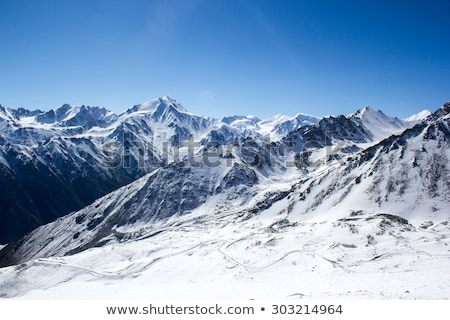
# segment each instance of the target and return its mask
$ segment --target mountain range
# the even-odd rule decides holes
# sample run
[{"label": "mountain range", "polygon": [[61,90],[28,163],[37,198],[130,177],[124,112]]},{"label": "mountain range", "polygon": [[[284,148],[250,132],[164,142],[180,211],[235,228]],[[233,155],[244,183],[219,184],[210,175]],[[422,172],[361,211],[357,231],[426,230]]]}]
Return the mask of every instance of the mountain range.
[{"label": "mountain range", "polygon": [[[379,292],[398,298],[414,290],[413,297],[449,298],[448,285],[430,293],[422,287],[426,281],[432,286],[448,282],[450,278],[442,274],[439,281],[434,274],[419,280],[410,280],[428,270],[439,272],[448,266],[450,215],[450,102],[433,112],[425,111],[401,121],[369,106],[351,114],[319,118],[301,113],[293,117],[279,115],[263,121],[254,116],[233,116],[217,119],[192,114],[172,98],[165,96],[133,107],[118,115],[103,108],[65,105],[46,112],[0,107],[1,231],[0,242],[6,245],[0,252],[0,265],[9,267],[0,269],[1,297],[32,296],[43,289],[50,297],[72,287],[84,288],[93,280],[97,292],[104,294],[108,284],[123,291],[113,297],[131,294],[129,288],[139,287],[139,281],[151,283],[168,297],[173,297],[172,284],[181,292],[192,282],[202,298],[210,280],[226,288],[214,291],[216,297],[230,297],[234,291],[226,282],[264,287],[272,288],[278,280],[287,286],[272,292],[276,296],[347,296],[380,297]],[[354,284],[332,289],[324,285],[317,287],[305,280],[288,281],[297,272],[317,275],[310,279],[344,277]],[[369,271],[397,284],[390,288],[366,278]],[[259,292],[248,286],[237,296],[248,297]],[[354,279],[368,280],[368,289],[360,289]],[[412,272],[392,278],[391,270]],[[43,274],[51,269],[57,274],[51,279]],[[153,276],[160,276],[171,286],[166,287]],[[302,284],[307,292],[294,291]],[[412,258],[416,265],[407,264]]]}]

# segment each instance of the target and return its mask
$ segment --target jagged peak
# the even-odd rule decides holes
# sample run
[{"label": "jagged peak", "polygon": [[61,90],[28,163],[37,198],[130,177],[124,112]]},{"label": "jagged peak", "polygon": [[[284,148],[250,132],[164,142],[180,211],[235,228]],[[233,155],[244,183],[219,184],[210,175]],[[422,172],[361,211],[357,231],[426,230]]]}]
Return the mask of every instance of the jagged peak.
[{"label": "jagged peak", "polygon": [[428,117],[427,119],[437,120],[441,118],[447,118],[450,114],[450,101],[448,101]]},{"label": "jagged peak", "polygon": [[62,104],[60,107],[59,107],[54,110],[70,110],[68,109],[72,108],[71,104],[67,103]]},{"label": "jagged peak", "polygon": [[168,95],[164,95],[164,96],[158,99],[163,100],[168,102],[168,103],[179,106],[184,109],[181,105],[181,104],[178,103],[176,99],[173,98]]},{"label": "jagged peak", "polygon": [[10,109],[4,106],[0,105],[0,117],[11,120],[15,118]]},{"label": "jagged peak", "polygon": [[432,112],[426,109],[415,114],[410,116],[407,118],[403,119],[404,121],[409,122],[417,122],[421,121],[425,119],[432,114]]},{"label": "jagged peak", "polygon": [[271,118],[259,121],[260,126],[261,125],[273,125],[275,126],[280,125],[284,123],[290,122],[294,122],[294,121],[306,124],[312,124],[317,123],[320,119],[318,117],[302,113],[297,113],[297,114],[291,117],[283,114],[277,114]]},{"label": "jagged peak", "polygon": [[439,109],[441,109],[448,114],[449,112],[450,114],[450,101],[448,101]]},{"label": "jagged peak", "polygon": [[375,116],[378,115],[386,116],[381,110],[375,109],[369,106],[366,106],[349,115],[348,118],[358,118],[362,119],[363,117],[367,117],[373,115]]},{"label": "jagged peak", "polygon": [[142,113],[147,113],[160,112],[164,110],[172,108],[174,110],[178,112],[184,113],[188,113],[187,109],[186,109],[179,103],[174,99],[167,95],[159,98],[152,99],[148,101],[141,104],[136,105],[126,111],[128,114],[137,112]]},{"label": "jagged peak", "polygon": [[221,122],[228,124],[230,124],[235,121],[241,119],[245,118],[244,116],[234,115],[232,116],[226,116],[220,119]]}]

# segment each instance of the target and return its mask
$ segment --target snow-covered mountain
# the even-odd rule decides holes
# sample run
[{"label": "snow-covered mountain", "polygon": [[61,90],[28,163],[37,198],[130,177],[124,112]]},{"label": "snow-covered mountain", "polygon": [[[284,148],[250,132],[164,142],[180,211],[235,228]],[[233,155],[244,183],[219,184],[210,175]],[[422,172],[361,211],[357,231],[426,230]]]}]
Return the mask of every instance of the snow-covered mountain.
[{"label": "snow-covered mountain", "polygon": [[424,120],[429,116],[433,113],[432,112],[428,110],[424,110],[418,113],[408,117],[409,118],[404,119],[404,121],[409,122],[417,123]]},{"label": "snow-covered mountain", "polygon": [[373,140],[379,140],[384,138],[392,134],[401,132],[412,125],[406,122],[408,121],[403,121],[397,118],[394,118],[386,115],[382,112],[378,110],[375,110],[369,107],[366,107],[349,116],[350,118],[360,123],[363,127],[367,129],[373,137]]},{"label": "snow-covered mountain", "polygon": [[[318,141],[325,135],[322,131],[343,131],[344,135],[349,129],[332,123],[326,129],[317,117],[300,114],[293,117],[278,115],[271,119],[261,120],[252,116],[235,116],[219,120],[192,114],[172,98],[166,96],[136,105],[119,115],[99,107],[65,105],[46,112],[0,107],[0,170],[2,174],[0,203],[2,207],[1,217],[4,222],[0,227],[0,243],[13,241],[36,227],[87,205],[96,199],[146,174],[163,165],[182,160],[191,151],[199,152],[201,146],[207,148],[234,144],[252,140],[261,141],[269,139],[277,144],[295,131],[317,131]],[[373,141],[382,135],[375,130],[380,126],[369,127],[364,140]],[[398,126],[386,126],[382,134],[392,133],[404,124],[391,121]],[[193,140],[200,142],[191,150],[181,147]],[[383,115],[382,120],[389,124],[389,117]],[[352,118],[346,117],[346,121],[359,123]],[[364,115],[364,119],[372,119]]]},{"label": "snow-covered mountain", "polygon": [[21,109],[11,110],[4,107],[0,107],[0,171],[2,175],[0,182],[0,204],[2,208],[0,215],[3,222],[0,227],[0,243],[13,241],[38,226],[92,203],[96,199],[140,177],[177,156],[165,144],[189,139],[189,135],[202,136],[218,121],[189,114],[181,105],[169,97],[164,97],[133,107],[119,116],[103,108],[93,107],[64,105],[56,109],[45,112]]},{"label": "snow-covered mountain", "polygon": [[[115,182],[114,187],[52,222],[35,229],[0,251],[0,264],[22,266],[0,269],[0,279],[9,284],[0,290],[0,296],[11,297],[24,294],[33,298],[44,289],[49,297],[66,292],[68,297],[78,296],[70,287],[84,288],[88,280],[99,294],[105,294],[106,287],[111,286],[121,291],[112,297],[126,296],[143,283],[151,284],[162,297],[172,297],[175,291],[185,298],[192,287],[198,297],[210,297],[205,290],[212,283],[224,288],[212,294],[218,297],[234,297],[231,282],[243,288],[238,297],[339,296],[380,297],[381,291],[387,297],[449,297],[448,286],[430,292],[422,288],[424,284],[435,286],[450,281],[450,277],[436,274],[448,268],[450,205],[450,102],[417,124],[384,115],[381,111],[365,108],[350,115],[318,119],[301,115],[291,118],[280,116],[268,120],[237,116],[217,120],[191,114],[169,96],[132,107],[120,116],[86,107],[90,114],[97,113],[102,121],[91,121],[89,125],[68,123],[82,108],[64,107],[54,122],[39,122],[44,113],[1,108],[0,125],[11,134],[27,126],[28,132],[21,145],[17,143],[19,135],[8,134],[2,147],[16,148],[15,157],[3,157],[5,171],[18,180],[13,161],[19,169],[22,162],[39,163],[38,171],[49,170],[66,183],[67,168],[72,168],[74,177],[83,172],[79,167],[83,162],[89,179],[100,185]],[[28,201],[17,202],[16,208],[32,210],[36,201],[30,196]],[[319,285],[321,278],[330,280],[342,278],[342,287]],[[292,274],[307,273],[311,281],[292,278]],[[66,184],[75,197],[83,192],[74,185]],[[420,280],[416,277],[431,268],[434,272]],[[382,281],[370,281],[375,277],[398,285],[384,286]],[[284,285],[276,290],[258,290],[254,288],[274,288],[280,281]],[[366,281],[365,288],[355,289],[355,283]],[[63,155],[72,162],[54,162]],[[41,143],[37,136],[45,136],[50,142]],[[401,275],[394,277],[388,272],[391,268]],[[42,158],[51,149],[51,157]],[[118,171],[124,178],[118,182]]]},{"label": "snow-covered mountain", "polygon": [[316,124],[320,119],[316,117],[309,115],[299,113],[293,117],[288,117],[284,115],[278,114],[272,118],[260,121],[258,123],[260,129],[259,132],[264,135],[270,135],[271,139],[275,140],[279,140],[291,132],[303,126]]}]

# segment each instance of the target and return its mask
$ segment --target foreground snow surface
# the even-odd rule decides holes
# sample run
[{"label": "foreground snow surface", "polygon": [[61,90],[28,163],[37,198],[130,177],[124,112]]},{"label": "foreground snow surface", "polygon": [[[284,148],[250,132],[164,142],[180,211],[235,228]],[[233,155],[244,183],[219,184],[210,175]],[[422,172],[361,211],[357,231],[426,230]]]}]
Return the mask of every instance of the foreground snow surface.
[{"label": "foreground snow surface", "polygon": [[[218,209],[218,199],[213,199],[191,213],[153,226],[142,238],[127,242],[111,244],[69,256],[36,259],[20,265],[0,269],[0,297],[26,299],[263,299],[445,299],[450,298],[450,238],[450,222],[436,216],[434,221],[417,221],[402,222],[391,216],[365,211],[348,213],[341,209],[323,214],[297,215],[295,206],[288,209],[289,199],[283,199],[261,213],[244,215],[231,207]],[[131,228],[122,232],[134,232]]]}]

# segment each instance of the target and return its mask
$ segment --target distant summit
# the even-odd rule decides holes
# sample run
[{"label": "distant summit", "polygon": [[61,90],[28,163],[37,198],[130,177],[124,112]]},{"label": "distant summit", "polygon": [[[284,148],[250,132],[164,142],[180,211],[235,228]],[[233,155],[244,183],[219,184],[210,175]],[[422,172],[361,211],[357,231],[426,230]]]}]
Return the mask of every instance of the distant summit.
[{"label": "distant summit", "polygon": [[404,121],[411,122],[417,122],[421,121],[425,119],[430,115],[432,114],[432,112],[428,110],[424,110],[420,112],[409,117],[404,119]]}]

